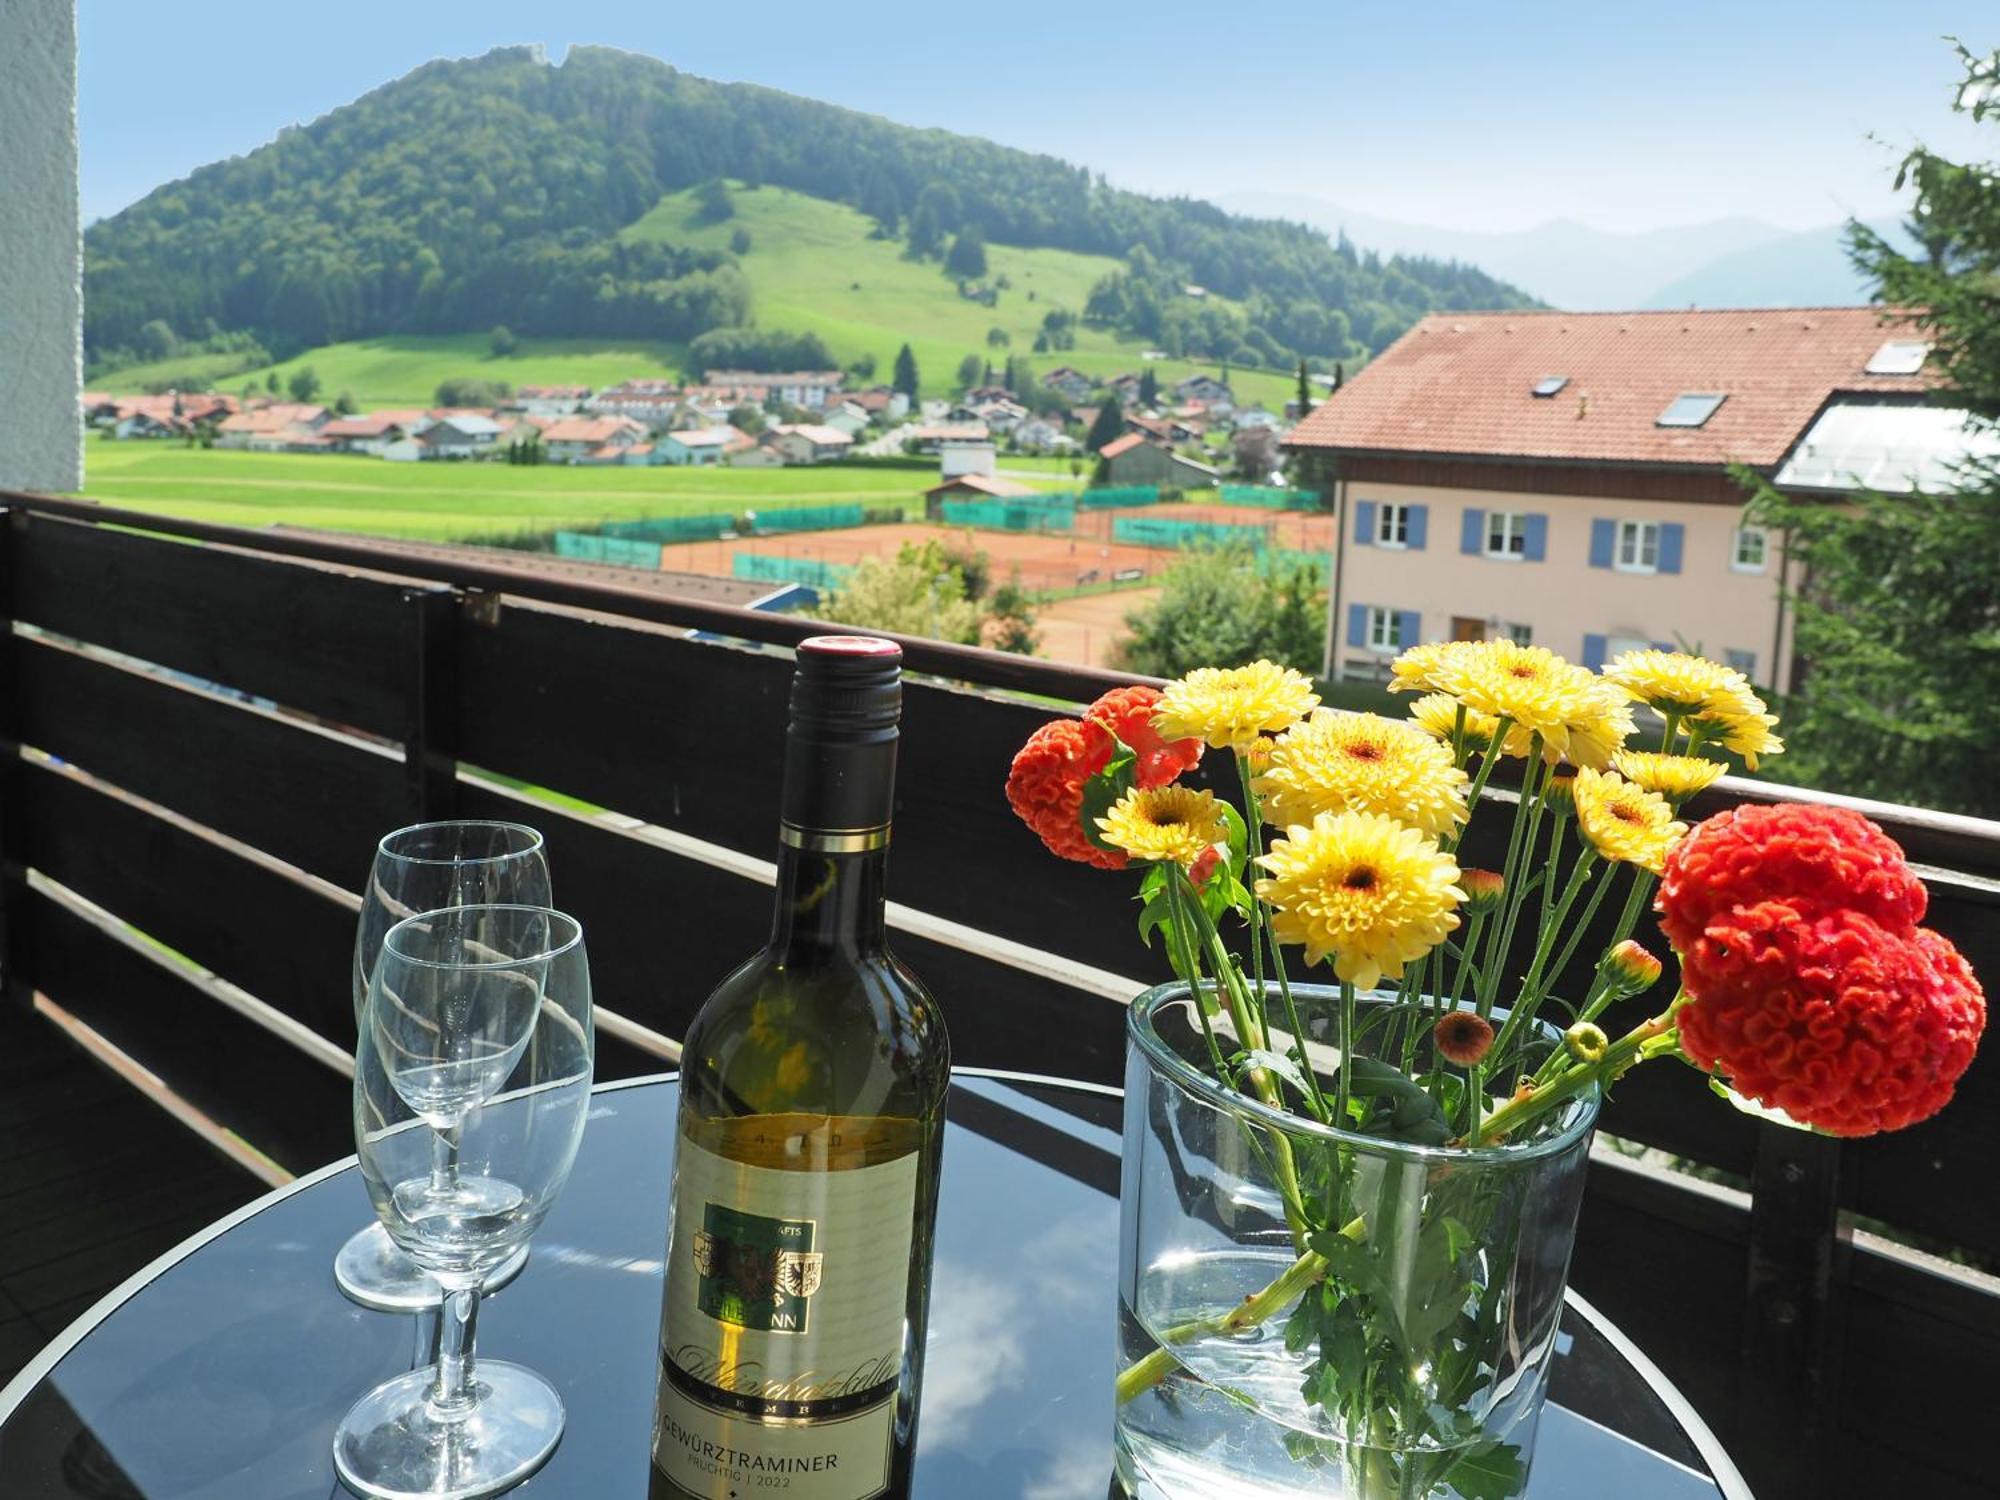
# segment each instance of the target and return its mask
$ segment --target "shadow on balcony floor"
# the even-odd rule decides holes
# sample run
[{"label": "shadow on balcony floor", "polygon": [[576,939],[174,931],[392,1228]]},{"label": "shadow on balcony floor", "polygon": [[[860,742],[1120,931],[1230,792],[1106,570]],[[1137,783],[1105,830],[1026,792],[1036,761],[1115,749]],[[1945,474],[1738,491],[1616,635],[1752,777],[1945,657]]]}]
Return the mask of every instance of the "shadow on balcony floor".
[{"label": "shadow on balcony floor", "polygon": [[264,1191],[263,1184],[203,1142],[91,1057],[43,1015],[0,1005],[0,1383],[11,1377],[95,1300],[173,1245]]}]

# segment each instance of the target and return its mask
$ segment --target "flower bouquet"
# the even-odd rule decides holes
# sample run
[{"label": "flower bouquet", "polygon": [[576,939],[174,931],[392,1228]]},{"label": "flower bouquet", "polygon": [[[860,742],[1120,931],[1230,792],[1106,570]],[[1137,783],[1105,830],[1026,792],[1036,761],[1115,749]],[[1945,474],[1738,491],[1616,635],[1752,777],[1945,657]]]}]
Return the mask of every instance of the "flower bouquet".
[{"label": "flower bouquet", "polygon": [[[1058,856],[1137,874],[1140,936],[1161,946],[1179,982],[1148,991],[1130,1011],[1121,1269],[1117,1463],[1128,1490],[1167,1496],[1311,1491],[1388,1500],[1500,1500],[1523,1492],[1561,1307],[1589,1134],[1603,1091],[1637,1064],[1671,1057],[1707,1073],[1715,1090],[1786,1123],[1848,1136],[1900,1128],[1945,1105],[1985,1023],[1981,989],[1950,943],[1920,926],[1926,894],[1895,843],[1859,814],[1816,806],[1739,807],[1688,830],[1679,811],[1738,755],[1749,768],[1782,750],[1773,719],[1742,674],[1681,652],[1630,651],[1597,674],[1537,648],[1500,641],[1422,645],[1396,660],[1392,688],[1417,694],[1408,720],[1322,709],[1307,678],[1269,663],[1196,671],[1160,690],[1128,686],[1038,730],[1015,758],[1006,791],[1016,812]],[[1612,1008],[1655,987],[1664,967],[1633,935],[1650,900],[1680,960],[1679,989],[1633,1025],[1608,1025]],[[1474,820],[1507,823],[1499,869],[1465,868],[1456,857]],[[1182,783],[1209,750],[1228,755],[1239,802]],[[1567,998],[1553,990],[1580,957],[1589,978]]]}]

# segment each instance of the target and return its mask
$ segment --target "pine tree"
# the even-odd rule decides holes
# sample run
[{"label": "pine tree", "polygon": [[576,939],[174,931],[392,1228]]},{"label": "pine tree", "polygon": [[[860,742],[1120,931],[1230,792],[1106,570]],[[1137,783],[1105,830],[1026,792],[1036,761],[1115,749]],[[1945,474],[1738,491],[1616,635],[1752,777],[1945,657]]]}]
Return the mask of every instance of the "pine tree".
[{"label": "pine tree", "polygon": [[[1737,476],[1756,491],[1750,519],[1784,531],[1784,552],[1803,567],[1804,585],[1790,597],[1797,610],[1796,650],[1811,666],[1786,709],[1789,752],[1771,770],[1834,791],[2000,818],[2000,779],[1993,774],[1993,746],[2000,741],[2000,617],[2000,461],[1989,457],[1965,465],[1948,491],[1884,495],[1863,491],[1841,505],[1787,497],[1746,469]],[[2000,419],[2000,303],[1993,290],[2000,263],[2000,163],[1956,164],[1918,146],[1903,162],[1897,182],[1915,184],[1917,208],[1907,229],[1922,252],[1915,258],[1859,223],[1849,225],[1849,244],[1856,266],[1874,278],[1882,306],[1925,309],[1914,332],[1885,328],[1883,338],[1920,336],[1931,343],[1930,366],[1945,377],[1937,403],[1967,409],[1986,424]],[[1978,124],[2000,125],[2000,50],[1982,59],[1958,48],[1968,78],[1954,108]]]},{"label": "pine tree", "polygon": [[1311,398],[1307,367],[1305,362],[1302,358],[1298,363],[1297,376],[1297,415],[1301,419],[1310,414],[1313,409],[1314,404]]},{"label": "pine tree", "polygon": [[1157,377],[1152,367],[1148,365],[1142,370],[1138,387],[1137,400],[1141,408],[1151,409],[1157,406],[1159,394]]},{"label": "pine tree", "polygon": [[968,225],[955,239],[946,258],[945,269],[949,274],[964,279],[979,279],[986,276],[988,267],[983,233],[977,225]]},{"label": "pine tree", "polygon": [[892,384],[893,391],[906,395],[913,402],[918,398],[919,375],[912,349],[907,342],[900,347],[895,360]]},{"label": "pine tree", "polygon": [[1123,412],[1118,402],[1114,399],[1105,402],[1100,408],[1086,438],[1086,450],[1096,452],[1122,434],[1124,426]]}]

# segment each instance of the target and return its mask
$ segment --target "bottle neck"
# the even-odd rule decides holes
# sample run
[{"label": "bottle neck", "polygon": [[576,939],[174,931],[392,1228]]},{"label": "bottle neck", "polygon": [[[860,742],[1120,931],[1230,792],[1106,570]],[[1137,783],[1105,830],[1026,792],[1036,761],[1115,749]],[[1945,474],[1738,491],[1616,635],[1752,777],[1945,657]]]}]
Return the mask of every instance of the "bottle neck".
[{"label": "bottle neck", "polygon": [[877,847],[856,852],[826,852],[784,844],[778,859],[771,950],[781,961],[794,962],[835,957],[860,958],[884,951],[887,850],[886,841]]}]

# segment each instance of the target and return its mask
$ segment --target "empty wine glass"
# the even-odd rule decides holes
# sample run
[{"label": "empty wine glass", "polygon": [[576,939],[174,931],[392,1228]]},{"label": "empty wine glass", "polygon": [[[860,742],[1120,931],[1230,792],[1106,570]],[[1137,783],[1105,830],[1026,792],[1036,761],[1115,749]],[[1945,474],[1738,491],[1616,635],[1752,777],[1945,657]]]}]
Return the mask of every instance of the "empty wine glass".
[{"label": "empty wine glass", "polygon": [[[498,903],[548,907],[553,899],[541,834],[524,824],[488,821],[450,821],[413,825],[388,834],[379,842],[364,891],[354,953],[353,991],[358,1025],[368,994],[369,981],[386,932],[398,922],[417,914],[458,906]],[[436,1306],[441,1295],[437,1283],[398,1248],[378,1221],[352,1235],[337,1254],[333,1275],[343,1293],[361,1305],[383,1311],[421,1311]],[[490,1292],[504,1285],[525,1265],[525,1249],[494,1269],[485,1288]]]},{"label": "empty wine glass", "polygon": [[376,1212],[395,1244],[441,1284],[444,1294],[437,1362],[375,1386],[350,1410],[334,1436],[334,1466],[350,1490],[377,1500],[472,1500],[521,1482],[548,1459],[564,1429],[563,1402],[546,1379],[518,1365],[474,1358],[476,1319],[483,1282],[495,1267],[525,1246],[568,1179],[587,1115],[594,1051],[590,985],[581,927],[562,913],[532,906],[480,905],[420,914],[389,929],[375,965],[358,1042],[353,1098],[361,1174]]}]

